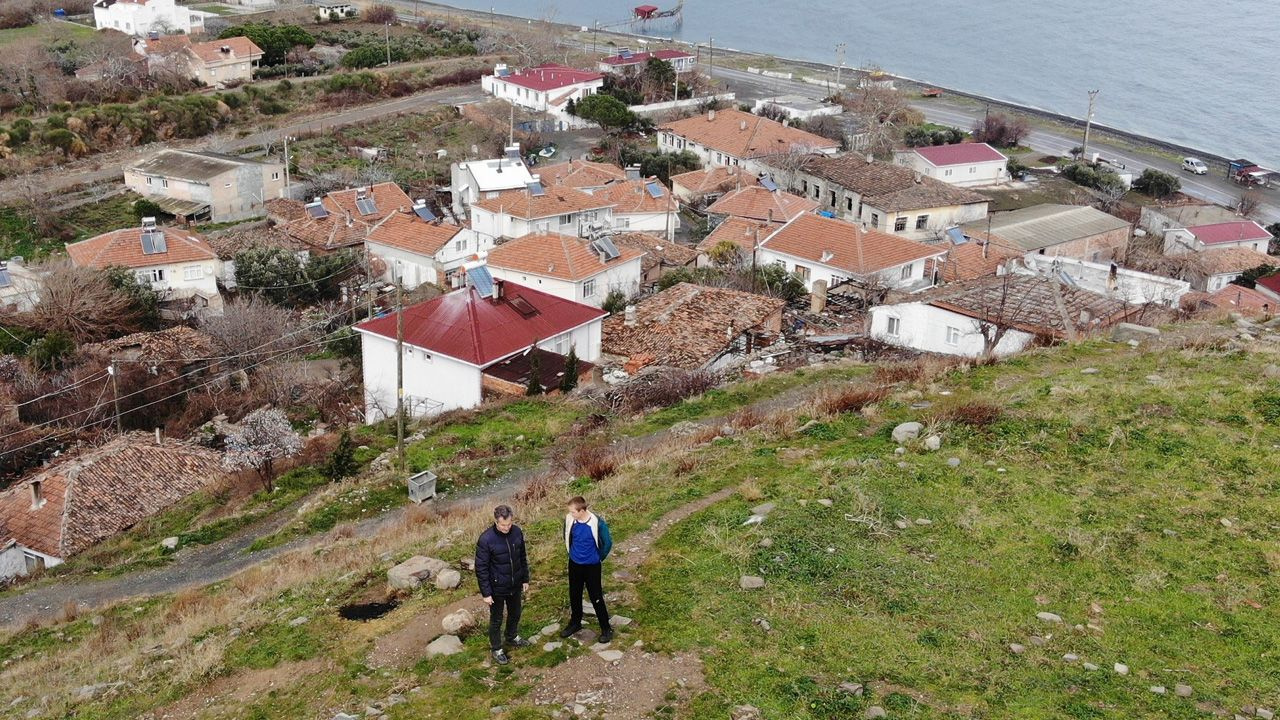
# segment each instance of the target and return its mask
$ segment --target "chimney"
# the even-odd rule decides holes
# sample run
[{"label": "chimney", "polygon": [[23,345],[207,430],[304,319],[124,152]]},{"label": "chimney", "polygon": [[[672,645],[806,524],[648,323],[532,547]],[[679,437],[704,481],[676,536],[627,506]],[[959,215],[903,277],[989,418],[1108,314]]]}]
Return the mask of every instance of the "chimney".
[{"label": "chimney", "polygon": [[743,120],[740,123],[739,127],[740,131],[746,131],[748,126],[747,121]]},{"label": "chimney", "polygon": [[708,111],[707,116],[707,120],[712,123],[716,117],[716,111],[713,109]]},{"label": "chimney", "polygon": [[320,197],[314,197],[313,200],[314,203],[320,203],[322,200],[322,198]]},{"label": "chimney", "polygon": [[45,504],[45,500],[42,495],[42,480],[34,480],[29,483],[31,498],[31,509],[35,510],[40,508]]},{"label": "chimney", "polygon": [[811,312],[815,314],[820,314],[825,311],[827,303],[827,285],[826,281],[818,279],[813,282],[811,288]]},{"label": "chimney", "polygon": [[867,153],[865,157],[866,163],[870,164],[874,162],[874,157],[871,153]]},{"label": "chimney", "polygon": [[504,280],[500,279],[495,279],[493,283],[493,294],[492,299],[495,301],[502,299],[504,295]]},{"label": "chimney", "polygon": [[922,183],[922,174],[916,171],[913,175],[914,183],[918,184]]},{"label": "chimney", "polygon": [[774,222],[773,209],[770,207],[767,211],[767,221],[771,226]]},{"label": "chimney", "polygon": [[156,427],[154,430],[155,442],[157,446],[163,446],[162,437],[162,432],[160,427]]},{"label": "chimney", "polygon": [[641,166],[637,164],[626,166],[625,173],[625,178],[629,181],[641,179]]},{"label": "chimney", "polygon": [[227,45],[221,45],[220,48],[220,52],[224,54],[231,54],[231,47]]},{"label": "chimney", "polygon": [[419,198],[414,201],[413,208],[422,208],[426,207],[426,200],[423,198]]},{"label": "chimney", "polygon": [[625,307],[624,314],[624,326],[633,327],[637,325],[637,313],[635,305],[629,304]]}]

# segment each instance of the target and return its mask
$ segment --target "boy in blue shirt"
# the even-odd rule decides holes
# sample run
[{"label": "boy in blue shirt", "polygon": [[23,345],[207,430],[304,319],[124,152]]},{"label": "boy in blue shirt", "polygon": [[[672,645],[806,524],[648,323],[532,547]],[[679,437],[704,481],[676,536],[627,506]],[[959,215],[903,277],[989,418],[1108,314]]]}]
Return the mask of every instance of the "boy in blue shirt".
[{"label": "boy in blue shirt", "polygon": [[568,626],[559,634],[565,639],[581,630],[583,615],[582,595],[585,586],[599,621],[601,632],[599,638],[600,643],[610,643],[613,637],[602,587],[602,564],[612,548],[612,539],[607,525],[603,519],[590,512],[584,497],[578,496],[570,499],[563,530],[568,559],[569,590],[571,617]]}]

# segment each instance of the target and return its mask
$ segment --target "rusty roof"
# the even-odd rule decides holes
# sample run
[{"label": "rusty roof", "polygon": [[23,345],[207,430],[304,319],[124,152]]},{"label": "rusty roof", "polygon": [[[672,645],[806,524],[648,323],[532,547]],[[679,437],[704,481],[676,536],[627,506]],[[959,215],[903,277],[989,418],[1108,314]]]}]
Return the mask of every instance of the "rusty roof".
[{"label": "rusty roof", "polygon": [[631,247],[619,247],[620,257],[604,263],[598,254],[589,247],[588,241],[556,233],[537,233],[523,236],[499,245],[489,252],[486,262],[493,267],[540,276],[572,281],[584,280],[632,260],[642,257],[644,252]]},{"label": "rusty roof", "polygon": [[138,268],[217,259],[217,255],[200,234],[176,227],[157,228],[163,235],[165,250],[161,252],[146,253],[142,246],[142,227],[132,227],[105,233],[79,242],[67,244],[66,249],[73,263],[78,266],[102,269],[115,266]]},{"label": "rusty roof", "polygon": [[984,254],[982,239],[974,239],[969,242],[957,245],[953,244],[946,246],[946,257],[938,261],[942,282],[954,282],[995,275],[998,268],[1011,258],[1021,257],[1021,253],[996,243],[988,243]]},{"label": "rusty roof", "polygon": [[726,193],[706,209],[708,214],[725,215],[764,221],[785,222],[817,208],[818,202],[779,190],[771,191],[759,185],[754,184]]},{"label": "rusty roof", "polygon": [[1216,249],[1206,249],[1200,253],[1205,270],[1211,274],[1221,274],[1239,272],[1266,265],[1277,265],[1275,257],[1248,248],[1236,247]]},{"label": "rusty roof", "polygon": [[629,248],[645,253],[642,259],[642,272],[646,274],[652,270],[661,266],[672,267],[691,266],[696,260],[698,254],[696,250],[687,246],[646,233],[634,232],[615,233],[611,238],[618,248]]},{"label": "rusty roof", "polygon": [[214,339],[205,333],[185,326],[177,326],[158,331],[135,333],[103,342],[81,345],[83,351],[111,356],[120,356],[142,362],[190,361],[199,358],[206,358],[215,355],[216,347]]},{"label": "rusty roof", "polygon": [[[615,182],[594,191],[593,196],[614,205],[614,215],[641,214],[659,214],[672,213],[678,211],[678,205],[669,189],[655,177],[646,179],[627,180]],[[649,190],[651,185],[660,195],[655,198]]]},{"label": "rusty roof", "polygon": [[926,258],[942,255],[946,249],[942,247],[930,246],[876,230],[864,230],[858,225],[840,220],[816,215],[801,215],[788,223],[763,241],[762,248],[841,270],[859,276],[864,276]]},{"label": "rusty roof", "polygon": [[894,212],[990,202],[989,198],[979,193],[952,185],[921,174],[907,167],[879,161],[868,162],[866,157],[854,154],[836,157],[815,155],[805,158],[802,171],[860,195],[863,203],[887,212]]},{"label": "rusty roof", "polygon": [[1069,322],[1075,331],[1085,331],[1095,327],[1105,327],[1125,319],[1128,309],[1122,301],[1060,283],[1048,277],[1009,274],[954,283],[915,296],[921,302],[983,321],[1000,323],[1029,333],[1062,337]]},{"label": "rusty roof", "polygon": [[756,158],[798,152],[811,152],[819,150],[838,150],[838,142],[750,113],[734,109],[712,111],[663,125],[659,128],[709,148],[742,159]]},{"label": "rusty roof", "polygon": [[650,355],[656,364],[691,369],[702,368],[714,360],[743,332],[755,330],[785,307],[784,300],[733,290],[680,283],[639,302],[635,307],[636,323],[628,326],[624,316],[613,315],[604,321],[602,346],[603,352],[624,357]]},{"label": "rusty roof", "polygon": [[616,165],[591,161],[571,159],[565,162],[538,167],[536,175],[545,186],[563,186],[578,189],[603,187],[611,182],[626,180],[625,171]]},{"label": "rusty roof", "polygon": [[746,253],[746,257],[750,257],[759,243],[784,224],[780,222],[770,223],[742,218],[730,217],[721,223],[698,244],[697,250],[703,253],[707,253],[721,242],[726,241],[732,242]]},{"label": "rusty roof", "polygon": [[741,171],[740,166],[714,166],[679,174],[671,177],[672,188],[679,186],[693,195],[701,195],[726,192],[742,186],[756,185],[759,181],[755,175]]}]

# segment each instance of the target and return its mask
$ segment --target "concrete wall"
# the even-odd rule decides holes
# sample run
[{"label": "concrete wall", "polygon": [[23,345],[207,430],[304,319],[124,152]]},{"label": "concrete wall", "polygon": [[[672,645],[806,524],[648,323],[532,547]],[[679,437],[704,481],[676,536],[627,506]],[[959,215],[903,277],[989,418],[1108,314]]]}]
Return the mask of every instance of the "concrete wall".
[{"label": "concrete wall", "polygon": [[914,151],[899,153],[895,160],[898,164],[906,166],[924,175],[961,187],[987,186],[1005,182],[1009,179],[1007,171],[1007,160],[983,162],[939,168],[934,166]]},{"label": "concrete wall", "polygon": [[680,228],[680,219],[677,212],[665,213],[615,213],[613,223],[613,229],[624,231],[643,232],[668,239],[673,240],[675,233]]},{"label": "concrete wall", "polygon": [[[442,355],[430,353],[406,345],[404,357],[404,382],[406,405],[415,416],[435,413],[453,409],[474,407],[481,402],[481,374],[478,368]],[[361,332],[366,422],[375,422],[395,415],[396,399],[396,345],[394,339]],[[431,401],[430,407],[425,401]]]},{"label": "concrete wall", "polygon": [[[922,303],[902,303],[904,304],[877,306],[871,309],[870,336],[885,343],[922,351],[977,358],[983,354],[984,341],[978,321],[970,317]],[[996,355],[1003,356],[1013,354],[1024,349],[1035,337],[1022,331],[1009,329],[996,347]],[[897,319],[897,333],[891,332],[890,318]]]},{"label": "concrete wall", "polygon": [[1206,250],[1216,250],[1230,248],[1241,248],[1250,249],[1262,253],[1267,253],[1269,241],[1263,240],[1252,240],[1230,243],[1218,243],[1211,246],[1207,246],[1196,238],[1189,230],[1182,228],[1177,228],[1165,231],[1164,242],[1164,255],[1174,255],[1192,252],[1202,252]]},{"label": "concrete wall", "polygon": [[629,298],[639,293],[642,273],[641,258],[636,258],[623,263],[607,265],[605,270],[590,277],[576,282],[557,278],[542,276],[504,268],[490,264],[489,269],[494,277],[530,287],[555,296],[599,308],[610,291],[616,289],[621,291]]},{"label": "concrete wall", "polygon": [[1129,240],[1130,228],[1126,227],[1096,235],[1081,238],[1045,248],[1037,253],[1053,257],[1061,257],[1074,258],[1091,262],[1107,262],[1124,256]]},{"label": "concrete wall", "polygon": [[395,247],[380,244],[366,240],[365,245],[366,251],[372,256],[382,259],[387,265],[381,277],[384,281],[394,282],[398,274],[405,288],[411,290],[424,283],[443,284],[443,268],[436,261],[434,257],[425,256]]},{"label": "concrete wall", "polygon": [[[842,219],[859,223],[866,223],[868,227],[915,240],[931,239],[947,228],[987,218],[989,203],[979,203],[889,211],[864,202],[859,193],[804,172],[795,171],[789,181],[779,178],[796,193],[818,202],[820,208],[834,213]],[[898,218],[906,219],[904,230],[896,230]],[[922,216],[926,216],[923,228],[917,227]]]},{"label": "concrete wall", "polygon": [[211,179],[206,183],[179,178],[144,174],[127,167],[124,171],[125,186],[143,196],[164,197],[210,204],[211,222],[229,222],[264,216],[266,200],[284,196],[284,169],[281,163],[247,163]]}]

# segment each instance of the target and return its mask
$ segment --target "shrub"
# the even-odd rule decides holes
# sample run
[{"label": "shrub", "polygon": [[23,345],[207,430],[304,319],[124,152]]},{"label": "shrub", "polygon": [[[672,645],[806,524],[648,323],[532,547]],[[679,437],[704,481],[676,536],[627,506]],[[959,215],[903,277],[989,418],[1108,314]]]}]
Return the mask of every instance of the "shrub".
[{"label": "shrub", "polygon": [[1133,189],[1154,198],[1161,199],[1171,196],[1181,189],[1180,180],[1174,176],[1158,170],[1148,168],[1143,171],[1139,178],[1133,181],[1132,185]]},{"label": "shrub", "polygon": [[44,371],[55,371],[64,367],[68,358],[76,351],[76,344],[70,336],[60,332],[52,332],[32,343],[26,352],[35,367]]},{"label": "shrub", "polygon": [[598,482],[611,476],[616,472],[620,464],[613,452],[603,445],[579,445],[572,451],[570,460],[572,473],[576,476],[589,478],[594,482]]},{"label": "shrub", "polygon": [[860,411],[865,407],[880,401],[889,395],[889,388],[882,386],[849,386],[829,391],[819,398],[819,409],[826,413],[837,414]]},{"label": "shrub", "polygon": [[715,387],[721,381],[717,374],[706,371],[690,371],[673,368],[652,370],[606,392],[605,398],[613,409],[628,412],[671,406],[693,396],[701,394]]},{"label": "shrub", "polygon": [[390,6],[381,4],[377,4],[370,7],[365,13],[365,21],[370,23],[381,24],[398,24],[398,16],[394,8]]},{"label": "shrub", "polygon": [[988,427],[998,422],[1004,416],[1004,410],[1001,406],[983,401],[973,401],[966,403],[940,409],[933,414],[929,424],[948,422],[979,428]]},{"label": "shrub", "polygon": [[612,289],[607,294],[602,304],[601,308],[611,314],[617,314],[624,311],[628,303],[628,299],[624,293],[619,289]]},{"label": "shrub", "polygon": [[326,461],[322,469],[322,474],[331,481],[336,482],[355,475],[359,472],[359,464],[355,457],[355,445],[348,431],[344,429],[336,446]]},{"label": "shrub", "polygon": [[566,393],[570,392],[578,386],[579,380],[580,363],[576,353],[576,348],[571,346],[569,352],[566,356],[563,368],[563,373],[559,388],[561,392]]}]

